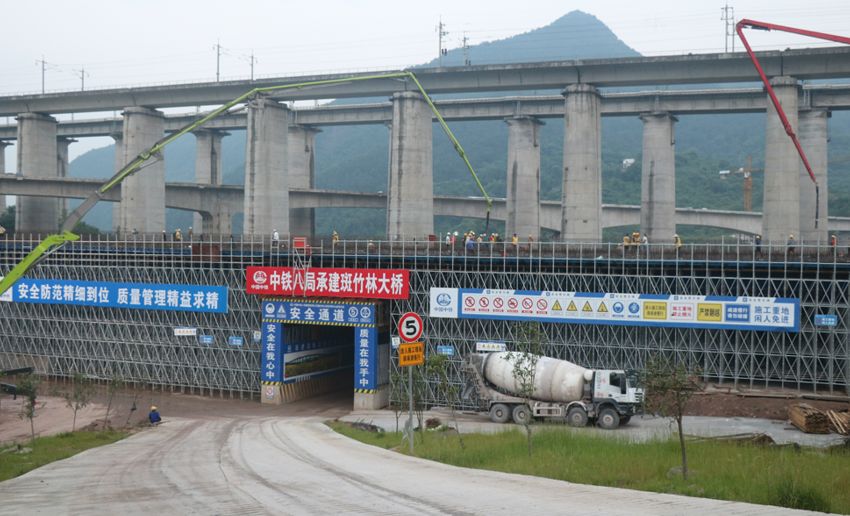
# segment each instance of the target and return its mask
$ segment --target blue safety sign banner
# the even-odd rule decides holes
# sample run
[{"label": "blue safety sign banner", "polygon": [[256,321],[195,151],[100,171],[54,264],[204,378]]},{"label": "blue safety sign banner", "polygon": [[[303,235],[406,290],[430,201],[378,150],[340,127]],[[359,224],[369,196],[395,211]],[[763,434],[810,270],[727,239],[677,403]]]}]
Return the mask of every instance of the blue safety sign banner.
[{"label": "blue safety sign banner", "polygon": [[283,332],[282,324],[271,322],[264,322],[262,325],[262,346],[261,350],[262,366],[261,381],[268,382],[279,382],[282,380]]},{"label": "blue safety sign banner", "polygon": [[56,304],[101,307],[215,313],[226,313],[228,306],[228,288],[223,286],[129,283],[78,281],[74,280],[37,279],[21,278],[11,289],[12,302],[44,304]]},{"label": "blue safety sign banner", "polygon": [[262,306],[262,312],[263,320],[289,323],[335,325],[340,326],[374,325],[376,320],[374,304],[368,303],[340,303],[285,300],[286,301],[263,301]]},{"label": "blue safety sign banner", "polygon": [[376,375],[378,358],[377,331],[376,327],[355,327],[355,382],[354,389],[373,390],[376,388]]},{"label": "blue safety sign banner", "polygon": [[649,294],[598,293],[441,288],[430,288],[430,317],[446,318],[488,319],[590,324],[725,329],[800,332],[800,299],[784,298]]}]

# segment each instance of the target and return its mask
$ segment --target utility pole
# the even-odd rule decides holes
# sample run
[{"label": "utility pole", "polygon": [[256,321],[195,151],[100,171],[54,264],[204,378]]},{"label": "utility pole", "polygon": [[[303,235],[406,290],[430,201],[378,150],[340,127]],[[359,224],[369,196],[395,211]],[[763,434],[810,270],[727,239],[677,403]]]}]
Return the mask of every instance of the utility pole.
[{"label": "utility pole", "polygon": [[462,41],[462,45],[464,57],[464,66],[471,66],[471,61],[469,57],[469,45],[468,43],[469,39],[464,31],[464,35]]},{"label": "utility pole", "polygon": [[249,59],[250,67],[250,78],[252,82],[254,79],[254,66],[257,61],[257,59],[255,58],[253,50],[252,50],[250,55],[248,59]]},{"label": "utility pole", "polygon": [[214,47],[216,51],[216,82],[220,82],[220,67],[221,49],[220,40],[219,39]]},{"label": "utility pole", "polygon": [[85,77],[89,75],[85,70],[83,65],[80,70],[73,70],[81,80],[81,91],[85,91]]},{"label": "utility pole", "polygon": [[41,69],[41,93],[44,94],[45,92],[45,77],[47,65],[48,64],[45,60],[43,54],[41,59],[35,61],[36,65],[40,65]]},{"label": "utility pole", "polygon": [[439,66],[442,66],[442,60],[443,56],[447,54],[447,50],[443,48],[443,38],[449,34],[449,32],[445,30],[445,25],[442,21],[440,16],[437,28],[438,38],[438,60]]},{"label": "utility pole", "polygon": [[725,52],[729,53],[729,43],[731,38],[732,53],[735,51],[735,30],[734,11],[734,7],[730,7],[727,2],[721,9],[722,12],[721,20],[725,22]]}]

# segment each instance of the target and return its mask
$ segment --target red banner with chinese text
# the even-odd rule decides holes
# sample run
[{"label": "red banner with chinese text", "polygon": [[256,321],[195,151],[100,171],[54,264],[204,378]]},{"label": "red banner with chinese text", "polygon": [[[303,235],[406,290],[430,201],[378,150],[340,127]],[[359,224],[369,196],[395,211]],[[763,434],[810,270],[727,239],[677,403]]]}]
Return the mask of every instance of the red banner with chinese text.
[{"label": "red banner with chinese text", "polygon": [[248,267],[246,273],[246,293],[270,296],[281,295],[291,296],[390,299],[407,299],[409,295],[409,271],[405,269],[310,268],[304,269],[289,267]]}]

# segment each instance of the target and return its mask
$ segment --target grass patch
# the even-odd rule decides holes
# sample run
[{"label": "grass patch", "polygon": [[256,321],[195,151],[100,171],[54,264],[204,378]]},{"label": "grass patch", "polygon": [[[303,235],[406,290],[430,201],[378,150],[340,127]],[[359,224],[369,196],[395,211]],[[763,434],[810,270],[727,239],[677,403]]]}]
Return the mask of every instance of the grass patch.
[{"label": "grass patch", "polygon": [[[426,433],[423,440],[417,435],[415,454],[420,457],[458,466],[538,476],[572,482],[787,507],[791,508],[850,514],[850,452],[847,447],[830,451],[806,448],[770,447],[707,441],[687,444],[691,477],[687,482],[672,470],[681,464],[676,440],[635,443],[613,438],[588,435],[559,428],[537,427],[535,432],[533,455],[528,457],[525,436],[517,430],[493,434],[464,434],[465,450],[461,450],[457,436],[452,434]],[[407,446],[401,446],[401,434],[388,432],[379,434],[355,429],[343,423],[333,422],[328,425],[337,432],[365,443],[406,453]]]},{"label": "grass patch", "polygon": [[113,443],[129,435],[129,432],[114,430],[92,432],[88,431],[69,432],[47,437],[37,437],[34,443],[27,442],[19,445],[11,443],[0,445],[0,481],[4,481],[24,474],[30,471],[55,461],[64,459],[91,448]]}]

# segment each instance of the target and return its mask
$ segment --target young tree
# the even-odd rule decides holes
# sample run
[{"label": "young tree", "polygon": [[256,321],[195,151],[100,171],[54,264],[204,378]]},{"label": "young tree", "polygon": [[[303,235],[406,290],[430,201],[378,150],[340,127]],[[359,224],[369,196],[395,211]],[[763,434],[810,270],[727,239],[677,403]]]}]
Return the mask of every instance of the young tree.
[{"label": "young tree", "polygon": [[27,374],[20,379],[17,384],[18,393],[25,397],[19,417],[29,419],[31,427],[31,439],[33,443],[35,438],[34,427],[34,419],[36,416],[36,408],[39,388],[41,383],[40,378],[33,374]]},{"label": "young tree", "polygon": [[72,385],[70,390],[63,393],[63,397],[65,400],[67,407],[73,409],[73,415],[72,432],[75,431],[76,417],[79,410],[85,407],[90,403],[94,393],[94,388],[92,382],[86,376],[81,373],[75,373],[72,378]]},{"label": "young tree", "polygon": [[514,408],[513,419],[517,422],[521,423],[526,433],[528,452],[528,456],[532,455],[532,433],[531,424],[533,420],[531,412],[532,399],[534,395],[537,365],[542,353],[542,346],[543,332],[539,322],[520,323],[517,329],[518,333],[514,351],[507,354],[505,358],[512,363],[512,371],[515,381],[517,396],[523,398],[525,404]]},{"label": "young tree", "polygon": [[404,406],[406,398],[406,378],[407,376],[401,368],[392,368],[390,374],[390,408],[394,412],[396,423],[396,432],[399,432],[399,425],[400,417],[404,410]]},{"label": "young tree", "polygon": [[104,429],[108,429],[110,427],[109,420],[109,415],[111,407],[115,394],[123,388],[124,382],[122,378],[117,375],[112,375],[107,386],[108,400],[106,413],[104,419]]},{"label": "young tree", "polygon": [[689,401],[694,393],[702,389],[702,385],[698,379],[698,372],[690,373],[682,363],[673,363],[669,360],[660,356],[654,356],[647,362],[644,374],[644,386],[646,393],[645,402],[645,411],[657,413],[665,417],[670,417],[674,419],[677,425],[682,462],[682,474],[684,479],[688,480],[688,465],[682,420]]},{"label": "young tree", "polygon": [[458,435],[459,443],[462,450],[466,448],[463,439],[456,416],[456,408],[460,403],[460,397],[458,387],[450,382],[448,375],[449,359],[444,355],[435,354],[428,357],[426,364],[426,368],[428,375],[438,380],[437,387],[440,394],[445,398],[451,413],[451,417]]}]

